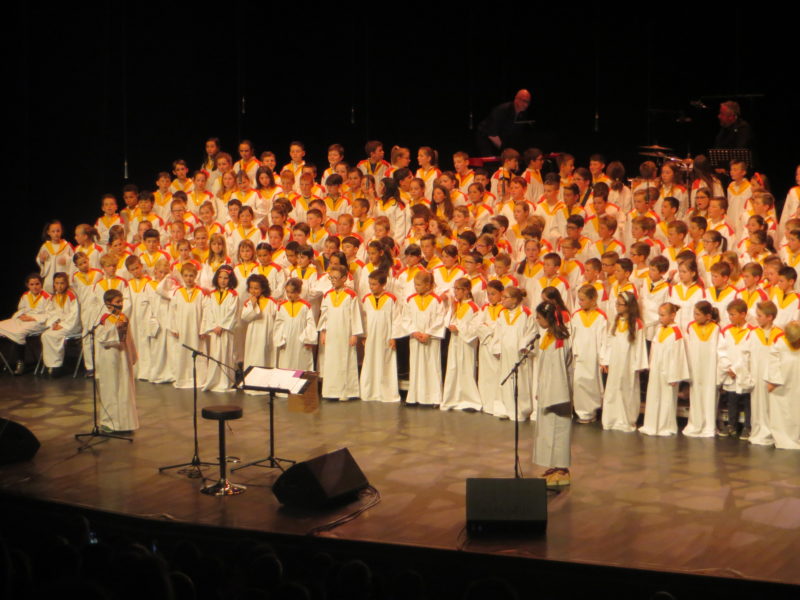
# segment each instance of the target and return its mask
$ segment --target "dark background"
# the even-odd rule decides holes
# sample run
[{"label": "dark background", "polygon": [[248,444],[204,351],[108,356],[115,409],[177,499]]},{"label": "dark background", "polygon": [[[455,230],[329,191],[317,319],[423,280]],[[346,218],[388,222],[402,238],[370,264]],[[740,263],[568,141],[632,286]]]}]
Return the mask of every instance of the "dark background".
[{"label": "dark background", "polygon": [[[362,158],[364,141],[381,138],[388,150],[394,143],[412,148],[427,144],[437,148],[447,169],[455,149],[473,150],[473,130],[494,105],[509,100],[521,86],[533,92],[532,116],[538,121],[530,142],[548,151],[569,151],[585,166],[592,151],[621,160],[632,174],[641,161],[637,146],[658,142],[682,155],[702,153],[715,138],[719,100],[757,94],[759,98],[741,98],[744,116],[757,129],[760,162],[780,203],[791,185],[800,156],[797,141],[797,15],[759,15],[720,4],[679,13],[677,5],[654,5],[635,13],[606,8],[584,9],[551,4],[532,10],[509,4],[470,9],[464,4],[437,7],[396,4],[334,5],[321,9],[297,3],[279,5],[233,1],[208,10],[199,4],[157,6],[108,1],[91,8],[48,8],[24,3],[8,16],[10,51],[6,91],[13,103],[7,114],[11,168],[6,202],[11,251],[2,268],[6,288],[0,303],[4,315],[15,308],[24,275],[32,269],[45,220],[61,218],[71,242],[74,225],[99,217],[99,198],[105,191],[120,194],[127,158],[129,181],[153,188],[156,173],[180,157],[197,167],[207,136],[220,136],[225,150],[236,156],[237,139],[251,138],[257,151],[273,150],[284,164],[292,138],[306,142],[308,159],[325,168],[327,144],[341,142],[352,164]],[[708,110],[693,109],[689,102],[703,97]],[[692,118],[689,124],[675,123],[678,115]]]}]

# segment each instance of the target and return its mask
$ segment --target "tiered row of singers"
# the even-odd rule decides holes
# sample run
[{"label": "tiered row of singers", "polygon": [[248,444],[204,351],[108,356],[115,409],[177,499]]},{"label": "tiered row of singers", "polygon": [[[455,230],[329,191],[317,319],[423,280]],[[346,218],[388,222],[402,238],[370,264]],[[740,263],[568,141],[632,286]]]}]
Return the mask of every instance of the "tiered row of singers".
[{"label": "tiered row of singers", "polygon": [[[427,146],[418,149],[416,171],[411,170],[411,150],[395,146],[387,163],[381,142],[367,142],[364,159],[351,167],[340,144],[328,148],[329,166],[320,176],[299,142],[290,144],[290,162],[278,171],[275,153],[265,152],[257,159],[250,141],[240,142],[236,162],[210,138],[205,162],[191,177],[185,160],[174,161],[172,173],[158,173],[155,192],[124,186],[122,211],[115,195],[104,195],[97,223],[76,226],[73,245],[65,240],[61,222],[48,222],[37,260],[41,274],[30,276],[17,313],[0,327],[19,357],[26,335],[42,333],[44,364],[53,371],[62,367],[64,339],[85,333],[107,313],[107,291],[119,290],[139,359],[132,371],[139,380],[192,387],[192,354],[181,345],[204,349],[222,363],[320,371],[323,398],[398,402],[397,341],[409,339],[409,382],[406,403],[483,412],[497,417],[524,420],[536,414],[538,370],[530,363],[520,372],[516,413],[512,386],[498,384],[540,329],[532,312],[541,302],[554,304],[572,339],[571,389],[577,421],[588,424],[601,416],[604,429],[636,432],[640,411],[640,385],[647,385],[642,434],[677,434],[676,405],[681,382],[689,382],[689,418],[682,434],[700,437],[737,436],[754,444],[800,449],[800,305],[796,270],[800,257],[800,166],[779,218],[764,175],[751,174],[745,163],[731,162],[726,188],[702,156],[694,160],[691,184],[684,184],[681,167],[643,162],[635,179],[627,180],[623,165],[593,154],[587,168],[577,168],[571,155],[558,156],[558,172],[542,174],[543,152],[503,150],[499,170],[472,169],[466,152],[452,155],[453,171],[440,171],[437,153]],[[203,390],[230,391],[231,372],[217,363],[201,361],[197,376]],[[94,368],[87,336],[82,357],[89,372]],[[539,344],[554,343],[547,331]]]}]

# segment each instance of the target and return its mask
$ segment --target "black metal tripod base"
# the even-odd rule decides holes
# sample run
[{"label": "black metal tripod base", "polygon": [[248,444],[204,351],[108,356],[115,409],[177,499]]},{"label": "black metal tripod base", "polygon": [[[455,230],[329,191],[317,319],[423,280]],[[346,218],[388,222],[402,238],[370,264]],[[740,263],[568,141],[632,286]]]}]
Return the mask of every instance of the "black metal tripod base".
[{"label": "black metal tripod base", "polygon": [[197,455],[190,462],[177,464],[168,466],[159,467],[159,473],[163,472],[167,470],[178,469],[178,474],[185,475],[189,478],[203,478],[201,467],[218,467],[220,463],[213,463],[201,461]]},{"label": "black metal tripod base", "polygon": [[277,457],[270,457],[272,456],[250,462],[231,469],[231,472],[252,466],[256,466],[264,468],[275,469],[280,469],[283,473],[284,469],[280,463],[283,462],[292,465],[297,463],[294,460]]},{"label": "black metal tripod base", "polygon": [[222,496],[237,495],[242,493],[246,490],[246,486],[231,483],[228,479],[222,479],[216,483],[205,487],[200,490],[203,494],[215,496]]},{"label": "black metal tripod base", "polygon": [[[77,450],[80,452],[96,445],[108,439],[126,440],[132,443],[134,438],[127,437],[118,434],[102,432],[97,426],[91,432],[85,433],[75,434],[75,439],[80,440],[85,437],[91,438]],[[101,438],[94,445],[91,440]]]}]

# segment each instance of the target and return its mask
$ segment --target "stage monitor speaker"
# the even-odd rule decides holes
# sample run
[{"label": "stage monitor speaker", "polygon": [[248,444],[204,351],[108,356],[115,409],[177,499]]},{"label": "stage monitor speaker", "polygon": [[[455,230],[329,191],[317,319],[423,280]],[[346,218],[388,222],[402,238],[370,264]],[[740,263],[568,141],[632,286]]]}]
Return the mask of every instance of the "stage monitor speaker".
[{"label": "stage monitor speaker", "polygon": [[547,493],[545,480],[537,478],[525,479],[471,478],[466,480],[466,510],[467,530],[469,535],[516,534],[539,533],[546,531],[547,519]]},{"label": "stage monitor speaker", "polygon": [[23,425],[13,421],[4,418],[0,418],[0,465],[3,465],[32,459],[40,447],[40,443],[34,434],[27,428]]},{"label": "stage monitor speaker", "polygon": [[360,491],[370,484],[347,448],[343,448],[294,465],[278,477],[273,486],[273,492],[280,503],[289,507],[321,508],[355,499]]}]

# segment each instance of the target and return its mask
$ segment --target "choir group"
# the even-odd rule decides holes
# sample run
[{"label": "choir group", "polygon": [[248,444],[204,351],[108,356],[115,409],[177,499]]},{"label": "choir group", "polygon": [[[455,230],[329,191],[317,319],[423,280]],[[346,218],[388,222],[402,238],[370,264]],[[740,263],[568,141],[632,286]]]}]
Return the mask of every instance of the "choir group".
[{"label": "choir group", "polygon": [[[85,368],[107,381],[131,379],[193,387],[192,352],[183,345],[203,350],[218,361],[197,361],[197,382],[205,391],[230,391],[233,364],[319,370],[325,399],[399,402],[398,357],[409,378],[406,403],[482,412],[504,419],[560,420],[549,425],[540,453],[561,454],[572,410],[549,410],[574,394],[574,417],[582,424],[601,419],[604,429],[636,431],[642,397],[646,397],[642,434],[675,435],[677,399],[689,390],[689,418],[682,434],[700,437],[735,436],[753,443],[800,450],[800,303],[796,268],[800,260],[800,166],[779,217],[765,177],[734,161],[722,180],[702,155],[691,164],[642,162],[637,178],[626,179],[624,165],[593,154],[587,168],[576,168],[573,156],[558,154],[553,172],[543,174],[545,155],[538,149],[503,151],[496,172],[474,167],[464,151],[452,155],[453,171],[439,170],[437,151],[422,146],[413,172],[410,149],[394,146],[386,162],[381,141],[367,142],[364,159],[351,167],[338,143],[328,147],[328,166],[320,175],[299,141],[289,145],[290,161],[280,169],[272,151],[256,156],[251,142],[241,141],[235,163],[214,138],[207,140],[205,162],[191,176],[185,160],[156,176],[154,192],[126,184],[120,198],[104,195],[96,224],[78,224],[71,245],[59,221],[48,222],[37,264],[13,318],[0,322],[4,356],[22,374],[25,337],[41,334],[43,364],[54,373],[62,367],[65,340],[82,336],[97,325],[94,354],[90,335],[83,338]],[[135,429],[136,414],[124,400],[103,421],[112,430]],[[534,359],[519,372],[517,411],[512,386],[499,383],[535,339]],[[539,461],[568,483],[568,457]],[[100,360],[111,349],[128,357],[103,367]]]}]

